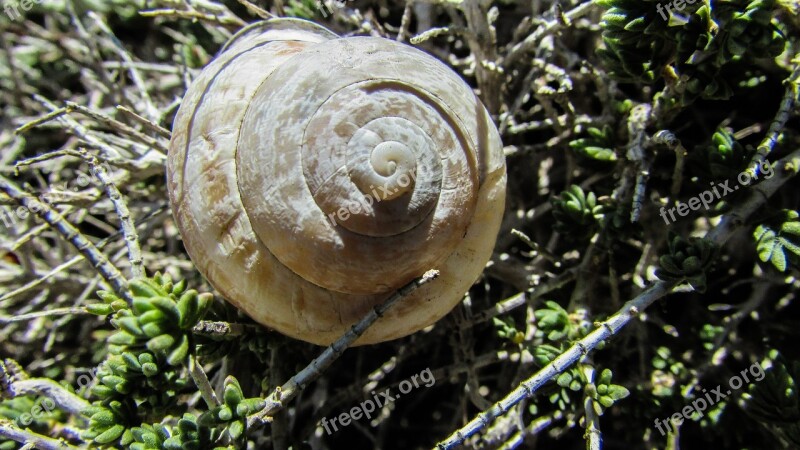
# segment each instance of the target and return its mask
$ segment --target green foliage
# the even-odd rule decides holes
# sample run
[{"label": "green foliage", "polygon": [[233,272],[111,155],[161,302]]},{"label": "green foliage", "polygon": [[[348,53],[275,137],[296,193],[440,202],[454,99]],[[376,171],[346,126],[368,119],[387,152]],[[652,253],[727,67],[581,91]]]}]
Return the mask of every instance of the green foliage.
[{"label": "green foliage", "polygon": [[[546,301],[543,307],[536,309],[534,313],[536,328],[535,337],[533,341],[524,344],[532,356],[537,366],[543,367],[551,363],[575,341],[585,337],[594,326],[586,319],[586,313],[583,309],[570,313],[555,301]],[[583,392],[597,400],[608,393],[604,387],[605,394],[598,394],[594,387],[589,388],[581,366],[574,366],[563,371],[556,379],[556,385],[547,398],[550,403],[563,412],[571,411],[575,412],[582,404],[573,397]],[[531,405],[531,412],[536,415],[539,409],[537,405]],[[615,395],[618,390],[614,389]]]},{"label": "green foliage", "polygon": [[524,333],[516,329],[513,322],[513,319],[509,317],[504,319],[498,318],[493,318],[493,323],[496,328],[496,332],[498,337],[509,340],[515,344],[521,343],[524,339]]},{"label": "green foliage", "polygon": [[162,424],[144,424],[140,427],[136,427],[132,429],[133,442],[129,446],[129,450],[201,450],[205,449],[222,450],[235,450],[235,446],[214,446],[212,436],[207,428],[198,425],[196,416],[188,413],[178,420],[176,425]]},{"label": "green foliage", "polygon": [[542,344],[534,347],[532,352],[534,360],[539,366],[545,366],[551,362],[561,353],[560,349],[552,345],[546,344]]},{"label": "green foliage", "polygon": [[135,427],[131,433],[135,441],[129,446],[129,450],[160,450],[165,449],[165,441],[170,438],[169,430],[166,426],[158,424],[158,425],[143,424],[141,427]]},{"label": "green foliage", "polygon": [[758,254],[761,261],[771,263],[779,272],[785,272],[790,264],[796,268],[800,263],[800,214],[793,210],[784,210],[766,224],[758,225],[753,234],[757,247]]},{"label": "green foliage", "polygon": [[708,239],[692,237],[687,240],[680,236],[670,232],[669,243],[669,253],[661,256],[659,260],[660,266],[656,271],[656,276],[662,280],[680,282],[687,281],[697,292],[705,292],[707,277],[707,273],[715,259],[716,253],[716,245]]},{"label": "green foliage", "polygon": [[689,167],[694,168],[698,174],[705,180],[725,180],[733,178],[746,169],[753,152],[749,151],[735,139],[733,133],[726,129],[719,129],[713,135],[709,144],[698,146],[689,154]]},{"label": "green foliage", "polygon": [[578,369],[577,368],[571,369],[560,374],[556,379],[556,384],[563,388],[567,388],[574,392],[580,391],[584,383],[584,381]]},{"label": "green foliage", "polygon": [[83,414],[88,417],[90,421],[88,429],[83,433],[82,437],[97,444],[104,445],[109,445],[118,441],[124,445],[130,443],[132,439],[131,431],[129,427],[135,419],[137,412],[136,404],[131,399],[124,399],[120,400],[112,400],[101,403],[98,402],[83,411]]},{"label": "green foliage", "polygon": [[284,10],[287,16],[309,19],[314,19],[320,11],[317,5],[319,0],[288,0],[287,4],[285,5]]},{"label": "green foliage", "polygon": [[9,399],[5,399],[0,402],[0,417],[8,419],[15,422],[19,425],[25,426],[29,426],[33,428],[47,427],[47,420],[57,414],[49,412],[44,412],[36,417],[30,416],[32,423],[28,424],[22,422],[24,414],[29,414],[37,404],[41,405],[41,399],[38,400],[29,396],[19,396]]},{"label": "green foliage", "polygon": [[623,80],[651,82],[655,81],[665,65],[669,55],[674,52],[675,43],[669,38],[668,24],[660,17],[656,9],[657,0],[600,0],[599,4],[607,9],[602,18],[603,38],[606,48],[597,50],[606,62],[611,75]]},{"label": "green foliage", "polygon": [[593,400],[593,407],[597,415],[603,415],[606,409],[614,405],[616,402],[629,396],[629,390],[622,386],[611,383],[612,371],[606,368],[602,370],[593,387],[587,386],[586,391],[587,395]]},{"label": "green foliage", "polygon": [[673,396],[678,391],[679,381],[687,379],[690,374],[683,362],[679,361],[671,354],[671,350],[668,347],[662,346],[657,348],[655,354],[652,358],[651,363],[655,369],[651,374],[651,386],[650,388],[652,396],[665,398]]},{"label": "green foliage", "polygon": [[579,406],[579,402],[572,397],[577,395],[583,388],[585,384],[585,379],[579,367],[571,367],[560,374],[556,379],[557,386],[554,390],[548,397],[548,401],[562,411],[576,411]]},{"label": "green foliage", "polygon": [[[585,336],[591,331],[592,327],[590,323],[582,318],[582,314],[578,312],[570,314],[556,302],[547,301],[544,308],[537,309],[534,313],[537,320],[537,335],[551,341],[560,343],[560,347],[544,344],[535,346],[532,353],[536,362],[543,366],[549,364],[564,350],[566,345]],[[562,372],[556,379],[556,384],[560,387],[549,398],[550,402],[557,405],[560,410],[566,411],[571,402],[569,392],[582,392],[593,400],[593,407],[598,415],[602,415],[605,409],[612,406],[614,402],[628,396],[629,392],[625,387],[610,384],[611,374],[610,369],[604,369],[594,384],[588,383],[582,371],[582,367],[578,365]]]},{"label": "green foliage", "polygon": [[198,424],[205,426],[225,425],[228,436],[235,442],[241,442],[246,428],[247,420],[247,416],[256,412],[264,408],[267,402],[260,398],[252,398],[246,399],[237,380],[233,376],[228,376],[225,381],[223,399],[223,404],[212,409],[201,415],[198,420]]},{"label": "green foliage", "polygon": [[[17,427],[46,433],[49,429],[62,426],[68,420],[68,416],[56,406],[52,399],[44,396],[33,397],[28,395],[18,395],[17,397],[0,400],[0,422],[7,421],[11,422]],[[22,446],[11,440],[6,440],[0,437],[0,450],[14,450]],[[0,396],[2,393],[2,388],[0,388]]]},{"label": "green foliage", "polygon": [[187,413],[174,424],[167,423],[151,424],[144,424],[130,429],[123,438],[123,442],[129,450],[202,450],[206,449],[221,450],[236,450],[235,446],[214,446],[216,435],[211,429],[197,425],[197,419],[194,415]]},{"label": "green foliage", "polygon": [[96,384],[91,393],[98,399],[84,415],[90,417],[90,426],[83,436],[99,444],[109,445],[117,441],[124,445],[134,441],[133,427],[140,424],[145,415],[162,415],[182,413],[178,395],[189,386],[184,366],[194,347],[192,329],[211,307],[212,296],[187,289],[184,280],[174,284],[170,277],[157,274],[151,279],[130,280],[129,286],[134,302],[130,307],[122,300],[109,292],[97,292],[104,303],[91,305],[87,308],[96,314],[112,314],[111,322],[117,330],[106,339],[109,355],[98,367]]},{"label": "green foliage", "polygon": [[614,150],[614,135],[612,127],[605,125],[602,130],[594,127],[590,127],[586,130],[589,136],[570,141],[569,146],[579,154],[590,159],[599,161],[612,162],[617,160],[617,156]]},{"label": "green foliage", "polygon": [[757,383],[750,384],[748,392],[742,396],[742,402],[745,409],[750,415],[779,436],[792,448],[800,447],[800,391],[797,386],[800,381],[800,361],[788,361],[776,351],[772,350],[769,355],[773,365],[765,370],[765,377]]},{"label": "green foliage", "polygon": [[[125,19],[130,19],[138,16],[139,9],[144,8],[146,3],[142,0],[74,0],[73,7],[78,14],[84,14],[90,11],[99,14],[115,13]],[[34,0],[29,3],[29,8],[19,8],[20,13],[28,10],[32,13],[41,13],[46,12],[67,14],[66,2],[60,1],[50,1]]]},{"label": "green foliage", "polygon": [[600,4],[607,8],[602,20],[604,48],[599,51],[614,77],[626,81],[655,82],[666,73],[668,82],[677,82],[675,88],[681,104],[688,105],[698,98],[709,99],[728,99],[733,93],[733,87],[746,76],[739,67],[746,61],[762,58],[773,58],[781,54],[786,44],[785,38],[771,18],[776,7],[775,0],[720,0],[706,4],[699,1],[689,5],[678,15],[674,9],[671,16],[662,4],[672,4],[653,0],[601,0]]},{"label": "green foliage", "polygon": [[711,324],[704,324],[700,332],[700,338],[703,343],[703,347],[708,351],[713,350],[714,346],[714,342],[724,331],[724,327],[720,326],[715,326]]},{"label": "green foliage", "polygon": [[[199,294],[193,290],[186,291],[184,281],[174,285],[169,278],[157,275],[152,279],[139,279],[130,281],[130,289],[133,295],[133,304],[131,308],[121,307],[120,298],[105,292],[99,295],[114,312],[111,322],[119,330],[108,338],[111,353],[121,355],[126,352],[138,353],[147,350],[172,367],[184,363],[188,355],[192,329],[205,314],[211,305],[212,294]],[[92,310],[98,313],[110,311],[99,306],[93,306]]]},{"label": "green foliage", "polygon": [[592,191],[586,194],[580,186],[572,185],[566,190],[550,201],[553,206],[553,215],[556,220],[555,228],[569,237],[576,239],[585,239],[592,236],[597,230],[605,209],[602,205],[598,204],[596,196]]},{"label": "green foliage", "polygon": [[551,301],[546,301],[546,308],[542,308],[535,311],[535,315],[539,331],[545,334],[550,341],[558,341],[568,336],[572,328],[569,316],[566,310],[561,307],[558,303]]},{"label": "green foliage", "polygon": [[181,372],[159,363],[158,359],[151,353],[145,351],[140,353],[125,352],[120,355],[110,355],[106,361],[100,365],[97,373],[98,383],[93,387],[92,394],[104,401],[110,401],[121,396],[132,395],[140,402],[140,406],[150,408],[159,413],[164,413],[173,410],[176,404],[175,396],[188,385],[188,381]]}]

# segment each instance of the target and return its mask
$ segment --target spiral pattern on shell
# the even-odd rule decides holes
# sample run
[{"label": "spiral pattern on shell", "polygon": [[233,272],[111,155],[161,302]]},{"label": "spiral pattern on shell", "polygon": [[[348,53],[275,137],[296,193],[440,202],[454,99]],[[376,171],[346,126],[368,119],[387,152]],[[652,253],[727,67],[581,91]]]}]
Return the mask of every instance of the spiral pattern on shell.
[{"label": "spiral pattern on shell", "polygon": [[198,268],[222,295],[256,320],[287,335],[318,344],[328,344],[399,287],[431,268],[441,269],[439,278],[411,294],[366,332],[359,345],[401,337],[435,322],[452,308],[480,274],[492,250],[504,208],[505,170],[501,141],[488,114],[468,85],[439,60],[411,47],[378,37],[341,38],[314,23],[295,19],[277,19],[255,24],[238,33],[192,84],[175,119],[167,167],[171,204],[188,252]]}]

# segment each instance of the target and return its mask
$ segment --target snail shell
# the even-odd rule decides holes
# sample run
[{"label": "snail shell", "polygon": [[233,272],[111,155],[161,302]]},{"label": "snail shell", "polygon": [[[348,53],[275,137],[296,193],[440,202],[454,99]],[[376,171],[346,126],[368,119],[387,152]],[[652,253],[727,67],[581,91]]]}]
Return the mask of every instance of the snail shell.
[{"label": "snail shell", "polygon": [[294,19],[274,19],[249,26],[238,33],[192,83],[175,118],[167,168],[170,202],[188,253],[200,271],[223,296],[255,320],[286,335],[320,345],[330,344],[391,293],[432,267],[440,270],[440,276],[403,299],[367,331],[356,344],[369,344],[402,337],[431,324],[449,312],[479,276],[492,253],[504,208],[506,174],[501,140],[490,117],[469,86],[444,64],[417,49],[379,37],[341,37],[311,22]]}]

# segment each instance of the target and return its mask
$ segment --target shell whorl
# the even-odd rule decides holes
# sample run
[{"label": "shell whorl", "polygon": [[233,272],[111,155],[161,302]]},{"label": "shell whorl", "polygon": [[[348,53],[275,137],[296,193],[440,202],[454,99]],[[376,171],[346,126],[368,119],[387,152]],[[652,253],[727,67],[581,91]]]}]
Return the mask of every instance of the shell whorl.
[{"label": "shell whorl", "polygon": [[391,291],[431,268],[440,268],[443,276],[423,288],[369,330],[359,343],[375,342],[405,335],[437,320],[455,304],[480,273],[491,252],[503,209],[505,170],[499,137],[485,110],[469,87],[455,73],[431,56],[400,43],[373,37],[339,38],[323,28],[304,21],[281,19],[261,23],[239,33],[193,83],[175,120],[168,167],[171,201],[189,254],[211,283],[226,297],[258,321],[294,337],[321,344],[330,342]]}]

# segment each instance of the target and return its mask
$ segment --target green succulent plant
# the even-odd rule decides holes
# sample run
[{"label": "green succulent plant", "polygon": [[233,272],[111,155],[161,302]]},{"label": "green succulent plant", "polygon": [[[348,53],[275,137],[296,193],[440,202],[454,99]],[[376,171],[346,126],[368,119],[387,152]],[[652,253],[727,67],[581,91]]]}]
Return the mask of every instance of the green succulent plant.
[{"label": "green succulent plant", "polygon": [[757,383],[750,384],[747,393],[743,394],[740,402],[746,412],[788,443],[790,448],[800,446],[800,386],[800,362],[787,360],[773,349],[769,354],[772,361],[772,366],[764,369],[764,378]]},{"label": "green succulent plant", "polygon": [[553,207],[553,215],[556,221],[556,229],[572,238],[579,239],[584,239],[593,235],[603,217],[604,207],[599,204],[594,193],[590,192],[586,194],[580,186],[572,185],[558,196],[550,200]]},{"label": "green succulent plant", "polygon": [[602,415],[606,409],[611,407],[618,401],[628,397],[630,393],[628,389],[622,386],[611,383],[612,375],[612,371],[606,368],[601,371],[599,376],[593,386],[587,385],[585,389],[586,393],[593,401],[593,407],[598,416]]},{"label": "green succulent plant", "polygon": [[135,353],[125,352],[121,355],[111,355],[98,369],[97,373],[98,383],[92,388],[92,394],[102,400],[109,400],[114,399],[121,395],[133,395],[140,401],[139,405],[152,408],[156,411],[171,411],[175,403],[174,396],[189,384],[186,378],[182,376],[180,371],[172,370],[159,362],[153,354],[148,352]]},{"label": "green succulent plant", "polygon": [[192,329],[205,314],[211,305],[212,295],[207,293],[199,294],[193,290],[186,290],[184,282],[175,284],[167,277],[158,274],[152,279],[142,279],[132,280],[129,285],[133,298],[133,303],[130,309],[115,295],[103,291],[97,292],[106,304],[93,305],[89,308],[96,314],[114,314],[111,323],[119,330],[108,338],[111,353],[120,355],[127,351],[139,352],[147,350],[171,366],[181,365],[188,355]]},{"label": "green succulent plant", "polygon": [[524,341],[525,335],[522,331],[517,330],[513,323],[513,319],[509,317],[504,319],[498,318],[493,318],[493,323],[496,328],[496,332],[499,338],[507,339],[515,344],[519,344]]},{"label": "green succulent plant", "polygon": [[606,125],[601,129],[590,127],[586,130],[589,136],[570,141],[569,146],[579,154],[587,158],[598,161],[612,162],[617,160],[617,156],[614,150],[615,142],[613,130],[610,126]]},{"label": "green succulent plant", "polygon": [[112,400],[105,402],[97,402],[82,412],[89,418],[89,428],[81,434],[83,438],[97,444],[110,446],[116,442],[125,445],[133,441],[133,437],[131,433],[131,428],[135,422],[137,414],[137,407],[132,398],[117,400]]},{"label": "green succulent plant", "polygon": [[756,241],[758,254],[761,261],[771,263],[778,271],[783,272],[791,265],[795,267],[800,266],[800,214],[793,210],[783,210],[768,222],[757,226],[753,234]]},{"label": "green succulent plant", "polygon": [[322,13],[317,5],[322,4],[317,0],[289,0],[284,8],[286,15],[292,17],[298,17],[306,19],[312,19],[318,15],[322,15]]},{"label": "green succulent plant", "polygon": [[224,385],[223,404],[212,409],[201,415],[198,419],[198,423],[202,426],[207,426],[224,425],[230,438],[235,442],[239,442],[244,435],[247,424],[247,416],[256,412],[263,408],[266,404],[264,400],[260,398],[245,398],[238,381],[233,376],[228,376],[225,381]]},{"label": "green succulent plant", "polygon": [[669,245],[669,252],[659,258],[660,266],[656,271],[656,276],[662,280],[680,282],[687,281],[697,292],[705,292],[706,286],[707,273],[715,259],[717,247],[712,241],[702,238],[692,237],[687,240],[680,236],[670,232]]},{"label": "green succulent plant", "polygon": [[168,428],[163,425],[156,425],[144,424],[140,427],[137,427],[132,430],[132,434],[134,441],[129,447],[130,450],[160,450],[165,449],[165,442],[170,436]]},{"label": "green succulent plant", "polygon": [[736,140],[732,132],[726,129],[719,129],[712,136],[710,143],[697,146],[689,153],[689,167],[693,168],[697,176],[706,181],[714,181],[732,179],[748,167],[752,153]]},{"label": "green succulent plant", "polygon": [[214,446],[212,435],[207,428],[202,427],[197,424],[197,419],[194,415],[187,413],[174,425],[166,424],[143,424],[142,426],[133,428],[131,433],[133,440],[129,447],[130,450],[201,450],[205,449],[222,450],[235,450],[234,446]]},{"label": "green succulent plant", "polygon": [[180,414],[185,407],[178,404],[178,395],[190,385],[184,369],[190,352],[194,352],[192,329],[212,305],[212,296],[186,289],[186,282],[173,283],[169,276],[157,274],[152,278],[135,279],[128,283],[134,301],[130,306],[114,294],[103,291],[97,292],[103,303],[90,305],[86,308],[98,315],[112,314],[111,323],[117,330],[106,339],[108,346],[108,356],[97,368],[97,382],[92,389],[92,395],[98,400],[83,414],[90,418],[90,425],[83,437],[98,444],[111,445],[116,442],[125,445],[135,442],[134,429],[141,424],[142,412],[146,411],[151,415]]},{"label": "green succulent plant", "polygon": [[774,21],[773,14],[777,7],[775,0],[717,0],[706,3],[699,1],[691,3],[685,2],[683,11],[667,14],[659,1],[601,0],[600,4],[607,8],[602,20],[604,48],[599,51],[612,76],[623,81],[653,83],[663,78],[674,85],[680,104],[687,105],[698,99],[728,99],[745,75],[738,67],[742,61],[762,58],[773,58],[781,54],[786,44],[786,39]]},{"label": "green succulent plant", "polygon": [[597,51],[604,60],[612,77],[625,81],[640,81],[651,83],[658,79],[671,54],[675,52],[675,43],[671,36],[667,22],[660,17],[657,9],[658,1],[654,0],[600,0],[599,5],[607,9],[602,17],[603,38],[606,48]]},{"label": "green succulent plant", "polygon": [[559,341],[571,335],[572,324],[568,312],[557,303],[552,301],[547,301],[545,308],[537,309],[534,313],[537,320],[537,324],[538,330],[544,334],[548,340],[555,341]]}]

